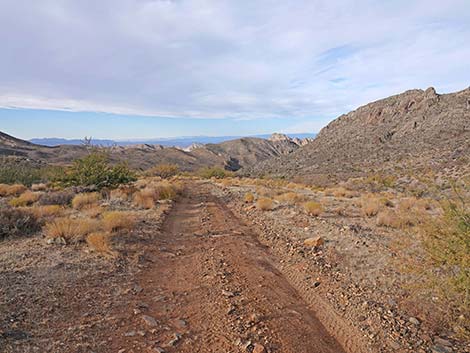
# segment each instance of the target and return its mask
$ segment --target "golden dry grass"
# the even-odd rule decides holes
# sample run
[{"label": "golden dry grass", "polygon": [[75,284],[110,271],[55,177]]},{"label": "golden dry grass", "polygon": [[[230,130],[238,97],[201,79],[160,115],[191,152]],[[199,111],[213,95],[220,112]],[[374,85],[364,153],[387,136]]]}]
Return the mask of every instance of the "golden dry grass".
[{"label": "golden dry grass", "polygon": [[380,211],[379,211],[377,215],[376,224],[379,226],[394,228],[401,228],[403,227],[405,222],[404,221],[400,215],[394,210],[390,209],[385,209]]},{"label": "golden dry grass", "polygon": [[43,183],[37,183],[39,184],[34,184],[31,186],[31,190],[34,191],[46,191],[47,189],[47,184]]},{"label": "golden dry grass", "polygon": [[127,201],[131,199],[133,195],[137,190],[138,189],[132,186],[123,186],[116,189],[111,190],[110,195],[110,199],[112,200]]},{"label": "golden dry grass", "polygon": [[124,211],[111,211],[105,212],[102,216],[101,224],[103,230],[110,232],[114,232],[124,230],[128,230],[133,229],[136,221],[135,215],[132,213]]},{"label": "golden dry grass", "polygon": [[156,193],[154,189],[146,188],[144,189],[139,191],[134,194],[133,199],[133,204],[138,207],[145,209],[151,209],[155,207],[155,205]]},{"label": "golden dry grass", "polygon": [[255,198],[253,194],[249,192],[245,194],[244,198],[244,202],[247,203],[253,203]]},{"label": "golden dry grass", "polygon": [[15,184],[11,185],[7,184],[0,184],[0,196],[4,197],[13,196],[17,196],[26,191],[27,189],[24,185],[20,184]]},{"label": "golden dry grass", "polygon": [[87,235],[93,232],[100,230],[100,224],[97,220],[86,218],[81,218],[75,219],[63,217],[61,218],[57,218],[47,223],[44,228],[44,235],[48,238],[63,238],[66,242],[70,243],[74,243],[79,242],[84,240]]},{"label": "golden dry grass", "polygon": [[27,190],[19,196],[10,200],[9,204],[14,207],[22,207],[31,205],[37,201],[38,201],[42,194],[41,192],[34,192]]},{"label": "golden dry grass", "polygon": [[38,205],[30,208],[27,210],[30,212],[37,218],[40,219],[60,215],[64,210],[63,206],[57,205]]},{"label": "golden dry grass", "polygon": [[368,217],[372,217],[377,215],[378,213],[382,208],[383,204],[379,198],[374,196],[368,195],[369,196],[364,196],[361,200],[361,206],[363,214]]},{"label": "golden dry grass", "polygon": [[92,193],[84,193],[78,194],[73,198],[72,203],[72,207],[75,209],[79,210],[83,209],[87,207],[93,207],[98,202],[100,197],[98,193],[94,192]]},{"label": "golden dry grass", "polygon": [[111,239],[112,235],[107,232],[93,232],[86,237],[86,241],[89,247],[94,251],[101,254],[106,257],[115,257],[117,253],[113,251],[111,247]]},{"label": "golden dry grass", "polygon": [[271,210],[274,208],[274,204],[272,199],[270,198],[265,197],[258,199],[258,201],[256,203],[256,208],[260,210],[266,211]]},{"label": "golden dry grass", "polygon": [[305,197],[302,195],[298,193],[294,192],[286,192],[288,193],[284,193],[275,197],[275,199],[281,202],[284,202],[291,205],[299,203],[305,200]]},{"label": "golden dry grass", "polygon": [[94,204],[96,205],[91,205],[83,209],[83,213],[85,213],[88,217],[95,218],[99,217],[106,209],[104,207]]},{"label": "golden dry grass", "polygon": [[304,202],[303,207],[307,214],[314,216],[319,216],[323,211],[323,206],[318,202],[313,201],[309,201],[305,203]]}]

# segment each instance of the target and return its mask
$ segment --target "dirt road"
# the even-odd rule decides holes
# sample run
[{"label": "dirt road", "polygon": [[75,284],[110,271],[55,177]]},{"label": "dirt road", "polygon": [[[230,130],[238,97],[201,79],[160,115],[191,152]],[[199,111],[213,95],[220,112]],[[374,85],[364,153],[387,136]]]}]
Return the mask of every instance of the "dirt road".
[{"label": "dirt road", "polygon": [[131,322],[120,328],[116,339],[110,342],[110,351],[140,352],[143,344],[150,352],[227,352],[340,353],[345,351],[340,345],[325,329],[296,291],[274,266],[276,260],[269,253],[268,249],[258,242],[256,236],[219,201],[205,192],[200,190],[185,197],[178,202],[164,224],[163,230],[151,252],[152,264],[138,276],[133,305],[135,314]]}]

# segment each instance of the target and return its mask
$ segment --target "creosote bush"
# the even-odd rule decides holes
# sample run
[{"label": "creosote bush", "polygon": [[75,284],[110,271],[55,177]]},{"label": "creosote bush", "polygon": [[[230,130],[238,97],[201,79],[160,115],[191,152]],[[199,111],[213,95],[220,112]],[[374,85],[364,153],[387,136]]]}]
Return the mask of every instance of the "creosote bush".
[{"label": "creosote bush", "polygon": [[146,174],[152,176],[156,176],[160,177],[164,179],[167,179],[172,177],[178,175],[179,171],[179,169],[178,165],[174,164],[160,164],[148,170]]},{"label": "creosote bush", "polygon": [[218,179],[222,179],[229,176],[233,176],[233,173],[219,167],[206,167],[208,168],[203,168],[198,171],[198,174],[201,178],[208,179],[214,178]]},{"label": "creosote bush", "polygon": [[260,210],[266,211],[271,210],[274,208],[274,204],[272,199],[264,197],[261,198],[256,201],[256,208]]},{"label": "creosote bush", "polygon": [[111,165],[106,154],[99,152],[92,152],[87,156],[75,161],[73,165],[67,172],[64,178],[61,180],[64,185],[69,186],[93,186],[99,189],[106,187],[112,188],[135,181],[136,179],[135,175],[125,164]]}]

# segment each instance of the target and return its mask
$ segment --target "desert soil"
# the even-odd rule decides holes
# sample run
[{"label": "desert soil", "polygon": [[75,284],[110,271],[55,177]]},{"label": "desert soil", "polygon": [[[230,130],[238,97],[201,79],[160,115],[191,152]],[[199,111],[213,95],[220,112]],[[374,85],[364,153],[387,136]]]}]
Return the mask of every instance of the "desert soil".
[{"label": "desert soil", "polygon": [[[7,254],[2,254],[2,289],[0,293],[0,302],[3,318],[0,322],[0,351],[11,352],[225,352],[294,352],[317,353],[367,352],[361,344],[361,336],[331,312],[327,331],[310,303],[297,291],[280,271],[280,262],[258,239],[257,234],[230,211],[205,185],[191,185],[191,192],[177,202],[161,226],[156,218],[149,217],[141,221],[133,237],[125,237],[119,246],[126,257],[114,264],[85,254],[86,260],[83,264],[63,262],[51,264],[48,256],[44,256],[46,245],[23,264],[23,268],[5,271]],[[11,251],[19,246],[12,244]],[[326,307],[320,316],[325,317]]]}]

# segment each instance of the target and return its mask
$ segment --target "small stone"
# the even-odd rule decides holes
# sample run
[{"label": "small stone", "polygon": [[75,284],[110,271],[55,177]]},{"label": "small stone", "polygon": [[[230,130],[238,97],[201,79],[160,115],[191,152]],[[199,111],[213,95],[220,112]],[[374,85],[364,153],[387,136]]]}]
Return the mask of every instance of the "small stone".
[{"label": "small stone", "polygon": [[321,237],[316,237],[314,238],[308,238],[304,240],[304,246],[317,248],[323,245],[324,243],[324,239]]},{"label": "small stone", "polygon": [[234,293],[230,291],[224,290],[222,290],[222,295],[224,295],[224,296],[229,298],[234,297]]},{"label": "small stone", "polygon": [[431,352],[434,353],[451,353],[452,351],[453,350],[449,347],[442,346],[438,345],[434,345],[431,349]]},{"label": "small stone", "polygon": [[266,353],[266,350],[264,346],[260,344],[256,343],[255,342],[254,347],[252,353]]},{"label": "small stone", "polygon": [[158,324],[155,318],[152,317],[147,315],[143,315],[142,318],[145,324],[151,327],[156,327]]},{"label": "small stone", "polygon": [[453,344],[449,341],[440,337],[436,337],[434,340],[434,343],[438,345],[449,347],[453,346],[451,345]]},{"label": "small stone", "polygon": [[126,333],[123,335],[126,337],[133,337],[137,334],[136,333],[135,331],[131,331]]},{"label": "small stone", "polygon": [[417,319],[413,317],[410,317],[409,320],[409,322],[415,325],[419,325],[420,323],[421,322]]}]

